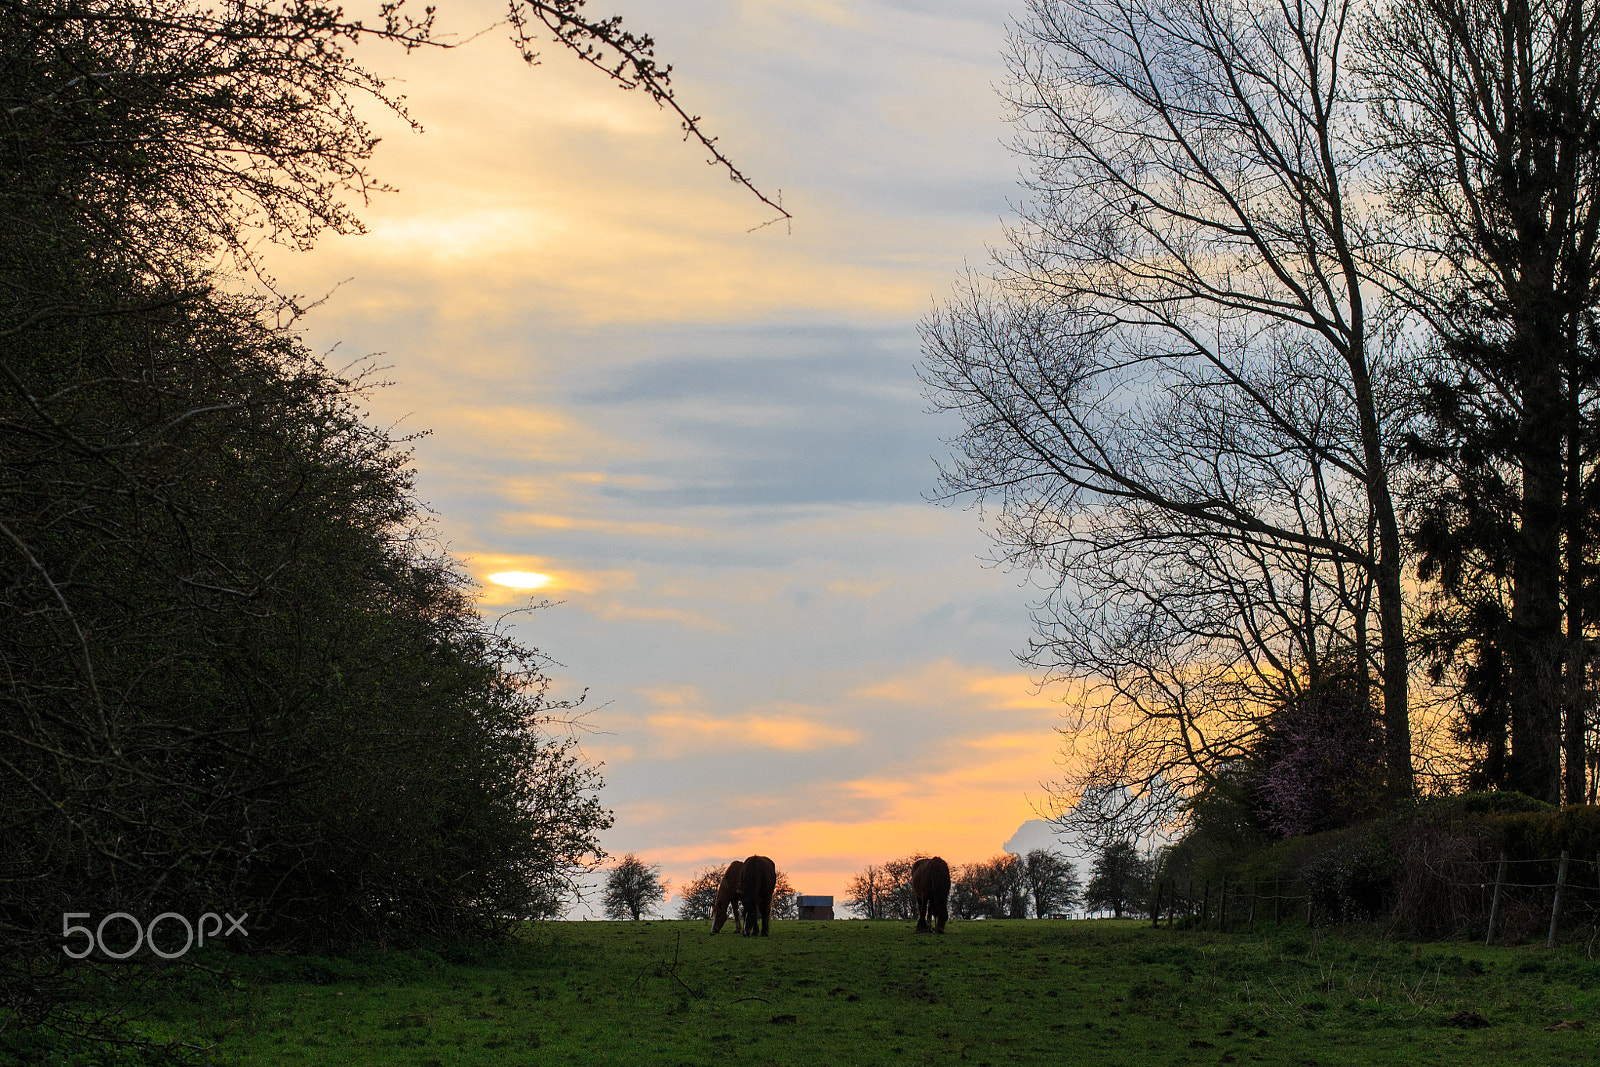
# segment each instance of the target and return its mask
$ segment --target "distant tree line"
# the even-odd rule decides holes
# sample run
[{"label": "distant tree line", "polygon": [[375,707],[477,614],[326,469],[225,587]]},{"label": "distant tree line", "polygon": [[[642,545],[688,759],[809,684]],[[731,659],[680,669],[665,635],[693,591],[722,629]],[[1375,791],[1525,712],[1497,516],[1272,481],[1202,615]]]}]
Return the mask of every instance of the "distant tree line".
[{"label": "distant tree line", "polygon": [[[1065,914],[1079,906],[1081,885],[1071,862],[1057,852],[1037,848],[1022,856],[1005,852],[988,860],[961,865],[953,870],[949,907],[953,918],[1026,918],[1031,913],[1037,918]],[[850,879],[844,906],[861,919],[915,920],[918,914],[910,879],[912,867],[923,853],[865,867]]]}]

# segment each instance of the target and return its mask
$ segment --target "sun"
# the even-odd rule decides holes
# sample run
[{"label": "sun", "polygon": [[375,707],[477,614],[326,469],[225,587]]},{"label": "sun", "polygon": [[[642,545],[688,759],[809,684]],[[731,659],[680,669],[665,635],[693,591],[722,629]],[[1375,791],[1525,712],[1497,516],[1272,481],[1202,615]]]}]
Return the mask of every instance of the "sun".
[{"label": "sun", "polygon": [[520,590],[534,590],[548,586],[554,579],[549,575],[535,572],[509,571],[489,575],[488,580],[497,584]]}]

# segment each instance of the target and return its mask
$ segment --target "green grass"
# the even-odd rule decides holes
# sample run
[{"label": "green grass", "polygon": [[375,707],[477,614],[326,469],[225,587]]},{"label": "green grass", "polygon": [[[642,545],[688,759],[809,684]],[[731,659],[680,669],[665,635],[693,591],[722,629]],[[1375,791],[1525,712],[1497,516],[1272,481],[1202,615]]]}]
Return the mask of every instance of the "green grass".
[{"label": "green grass", "polygon": [[[766,940],[710,935],[708,922],[552,923],[532,927],[518,945],[443,958],[427,952],[395,952],[358,960],[250,959],[237,963],[233,985],[188,976],[144,1006],[148,1033],[211,1043],[218,1064],[415,1065],[607,1064],[694,1065],[1014,1064],[1177,1065],[1224,1063],[1315,1064],[1548,1064],[1593,1062],[1600,1051],[1600,964],[1585,958],[1582,946],[1561,950],[1388,942],[1367,936],[1300,931],[1261,935],[1155,930],[1134,921],[953,922],[944,937],[914,934],[910,923],[785,922]],[[1490,1025],[1468,1030],[1447,1021],[1459,1012],[1477,1013]],[[1564,1020],[1584,1021],[1585,1030],[1546,1031]]]}]

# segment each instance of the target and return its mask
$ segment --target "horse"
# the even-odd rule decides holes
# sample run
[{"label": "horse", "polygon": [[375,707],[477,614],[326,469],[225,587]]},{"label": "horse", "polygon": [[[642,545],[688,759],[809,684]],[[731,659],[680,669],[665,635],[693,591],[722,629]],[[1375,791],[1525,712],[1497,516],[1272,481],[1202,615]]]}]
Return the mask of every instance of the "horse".
[{"label": "horse", "polygon": [[719,932],[731,911],[736,930],[742,929],[740,914],[740,896],[742,892],[742,877],[746,862],[736,859],[727,868],[723,875],[717,892],[713,917],[713,934]]},{"label": "horse", "polygon": [[950,868],[944,859],[937,857],[918,859],[913,865],[911,873],[911,882],[918,910],[917,932],[930,932],[943,933],[948,919],[948,900],[951,883]]},{"label": "horse", "polygon": [[753,855],[745,859],[742,874],[742,897],[744,920],[743,936],[755,936],[759,922],[759,935],[767,937],[776,882],[776,870],[774,862],[766,856]]}]

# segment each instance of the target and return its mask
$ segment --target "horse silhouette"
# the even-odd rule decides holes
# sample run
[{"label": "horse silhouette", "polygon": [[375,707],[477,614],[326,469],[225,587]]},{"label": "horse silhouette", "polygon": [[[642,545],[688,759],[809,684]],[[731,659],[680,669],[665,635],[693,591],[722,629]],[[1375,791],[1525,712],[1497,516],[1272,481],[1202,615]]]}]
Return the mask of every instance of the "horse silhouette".
[{"label": "horse silhouette", "polygon": [[948,901],[951,883],[950,869],[945,860],[936,856],[917,860],[913,865],[911,873],[911,882],[918,910],[917,932],[930,932],[943,933],[948,919]]},{"label": "horse silhouette", "polygon": [[717,892],[713,918],[713,934],[719,932],[731,911],[736,930],[742,929],[740,914],[740,897],[742,893],[742,877],[746,862],[736,859],[727,868],[723,875]]},{"label": "horse silhouette", "polygon": [[767,937],[776,882],[776,868],[773,860],[765,856],[753,855],[745,859],[742,872],[743,936],[755,936],[759,921],[759,934]]}]

